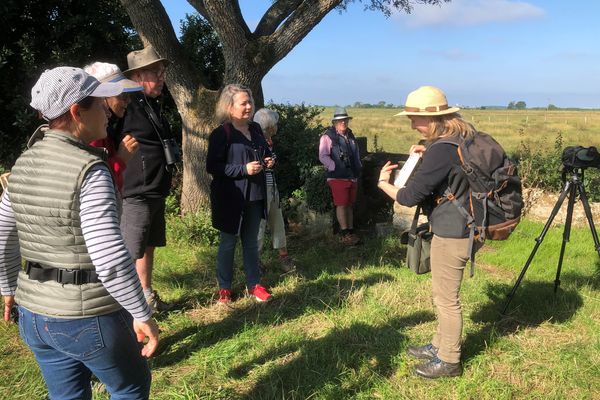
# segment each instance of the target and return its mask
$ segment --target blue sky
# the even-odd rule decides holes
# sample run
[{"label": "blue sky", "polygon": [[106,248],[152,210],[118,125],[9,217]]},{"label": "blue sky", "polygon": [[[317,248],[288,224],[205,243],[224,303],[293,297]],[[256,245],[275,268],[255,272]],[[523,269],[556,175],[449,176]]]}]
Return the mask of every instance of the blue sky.
[{"label": "blue sky", "polygon": [[[441,6],[416,6],[410,15],[398,13],[387,19],[379,12],[363,11],[363,5],[357,1],[342,13],[334,11],[327,15],[291,53],[274,67],[263,80],[265,99],[283,102],[329,105],[347,105],[357,101],[372,103],[382,101],[403,105],[408,92],[422,85],[434,85],[444,89],[450,103],[469,106],[506,105],[511,101],[524,100],[529,107],[544,107],[551,104],[561,107],[600,108],[600,0],[573,1],[454,0]],[[239,0],[248,26],[252,31],[272,1],[266,0]],[[181,18],[195,11],[185,0],[162,0],[178,35]]]}]

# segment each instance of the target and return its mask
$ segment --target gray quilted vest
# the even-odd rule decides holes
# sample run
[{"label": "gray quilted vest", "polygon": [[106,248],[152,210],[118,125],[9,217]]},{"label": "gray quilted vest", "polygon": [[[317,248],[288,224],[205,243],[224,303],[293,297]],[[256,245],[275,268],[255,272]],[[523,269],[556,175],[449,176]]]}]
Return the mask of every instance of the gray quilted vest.
[{"label": "gray quilted vest", "polygon": [[[102,163],[102,150],[84,144],[66,132],[47,129],[43,138],[32,144],[16,162],[9,179],[10,197],[16,220],[21,254],[24,259],[50,267],[71,269],[94,270],[82,233],[79,212],[79,198],[81,186],[86,173],[92,166]],[[63,318],[78,318],[106,314],[122,308],[100,283],[76,284],[63,284],[53,281],[42,282],[30,279],[22,270],[19,274],[16,302],[34,313]]]}]

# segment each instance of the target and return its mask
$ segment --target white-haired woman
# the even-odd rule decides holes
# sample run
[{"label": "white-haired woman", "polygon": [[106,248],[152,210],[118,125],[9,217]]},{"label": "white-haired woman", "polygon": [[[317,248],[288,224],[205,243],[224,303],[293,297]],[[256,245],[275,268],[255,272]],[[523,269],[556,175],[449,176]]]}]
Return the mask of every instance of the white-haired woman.
[{"label": "white-haired woman", "polygon": [[[9,308],[15,299],[19,306],[19,329],[22,338],[35,355],[52,399],[67,398],[92,399],[90,382],[92,374],[101,380],[112,398],[145,399],[149,397],[151,377],[148,365],[143,356],[151,356],[158,343],[158,327],[151,317],[152,312],[145,300],[133,261],[124,244],[120,229],[117,203],[112,175],[102,158],[103,152],[88,145],[91,141],[106,138],[107,111],[104,98],[118,95],[123,90],[121,85],[100,82],[80,69],[72,67],[58,67],[43,73],[33,88],[31,105],[49,122],[49,129],[31,139],[28,148],[16,162],[0,204],[0,289],[5,301],[5,320]],[[149,340],[140,352],[140,343],[147,336]],[[21,256],[26,260],[25,269],[21,270]]]},{"label": "white-haired woman", "polygon": [[230,84],[223,88],[216,106],[216,117],[220,125],[210,133],[206,164],[207,172],[213,176],[210,190],[212,225],[221,232],[217,257],[217,276],[219,287],[219,304],[228,304],[232,299],[233,264],[236,242],[239,235],[243,248],[243,263],[248,294],[260,302],[271,300],[271,294],[260,283],[261,276],[258,261],[258,233],[261,220],[266,217],[266,186],[264,168],[271,168],[274,164],[269,147],[258,124],[252,121],[254,103],[250,89],[238,84]]},{"label": "white-haired woman", "polygon": [[104,99],[110,113],[107,130],[107,138],[92,141],[90,144],[95,147],[101,147],[106,149],[108,153],[108,163],[114,174],[118,190],[122,192],[124,180],[123,175],[127,164],[139,147],[137,140],[127,133],[121,140],[116,128],[117,124],[121,121],[125,114],[127,107],[131,101],[130,93],[143,91],[143,87],[131,80],[126,78],[117,65],[103,62],[94,62],[84,67],[84,71],[97,79],[101,82],[110,82],[117,83],[123,87],[123,92],[116,96],[108,97]]},{"label": "white-haired woman", "polygon": [[[295,268],[294,262],[288,253],[286,240],[285,227],[280,202],[279,194],[274,173],[270,168],[265,170],[267,190],[267,219],[261,221],[258,239],[259,256],[262,249],[267,225],[272,235],[272,240],[273,248],[277,250],[279,255],[279,260],[282,270],[287,273],[293,271]],[[254,114],[254,121],[260,125],[265,138],[274,158],[275,158],[273,146],[273,136],[277,133],[279,117],[277,112],[263,107]]]},{"label": "white-haired woman", "polygon": [[411,128],[420,132],[428,145],[413,145],[410,150],[422,154],[422,163],[412,179],[408,181],[407,186],[399,189],[389,183],[391,172],[398,166],[388,161],[381,170],[378,185],[389,197],[406,206],[421,204],[427,212],[433,234],[430,257],[432,278],[432,294],[438,320],[437,330],[431,343],[423,346],[409,346],[407,351],[410,355],[429,361],[416,367],[416,373],[427,378],[461,375],[462,371],[460,362],[462,325],[462,312],[459,295],[465,265],[469,259],[469,231],[466,218],[446,195],[448,189],[456,200],[468,206],[469,183],[462,169],[456,146],[450,142],[458,143],[463,138],[468,139],[476,133],[475,128],[460,117],[458,107],[449,107],[444,93],[436,87],[424,86],[408,94],[404,111],[398,114],[407,116],[411,122]]}]

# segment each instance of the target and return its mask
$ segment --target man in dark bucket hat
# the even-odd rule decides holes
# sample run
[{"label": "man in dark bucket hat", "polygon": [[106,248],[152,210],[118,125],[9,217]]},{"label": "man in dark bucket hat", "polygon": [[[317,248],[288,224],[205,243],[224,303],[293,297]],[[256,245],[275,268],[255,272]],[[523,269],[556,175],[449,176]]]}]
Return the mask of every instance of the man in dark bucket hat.
[{"label": "man in dark bucket hat", "polygon": [[360,238],[354,233],[353,224],[353,206],[356,201],[357,189],[357,181],[360,175],[362,167],[359,151],[352,130],[347,126],[351,118],[344,107],[337,107],[332,118],[332,126],[325,131],[321,137],[319,149],[319,159],[327,171],[327,182],[331,190],[336,212],[337,220],[340,226],[340,240],[342,244],[352,246],[360,243]]},{"label": "man in dark bucket hat", "polygon": [[139,144],[138,150],[130,160],[124,174],[123,199],[123,212],[121,226],[126,245],[136,262],[136,267],[147,300],[152,309],[159,312],[168,310],[172,307],[161,300],[156,291],[152,287],[152,277],[154,253],[155,248],[166,246],[165,217],[165,200],[170,191],[173,167],[180,161],[179,149],[173,138],[168,122],[163,118],[159,101],[164,86],[166,69],[170,62],[158,54],[151,45],[143,49],[130,52],[127,57],[128,69],[124,73],[127,77],[143,87],[143,91],[132,95],[132,100],[127,109],[120,131],[121,138],[128,134],[135,138]]}]

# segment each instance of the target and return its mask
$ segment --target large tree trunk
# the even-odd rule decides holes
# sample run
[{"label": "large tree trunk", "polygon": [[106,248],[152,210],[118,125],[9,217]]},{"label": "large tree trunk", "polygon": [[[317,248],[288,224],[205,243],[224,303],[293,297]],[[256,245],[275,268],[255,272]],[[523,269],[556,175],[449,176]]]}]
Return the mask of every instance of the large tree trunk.
[{"label": "large tree trunk", "polygon": [[209,205],[209,200],[208,196],[211,177],[206,171],[205,164],[208,141],[208,136],[214,127],[214,112],[216,100],[216,92],[200,89],[190,101],[175,99],[182,118],[182,129],[183,171],[183,176],[181,202],[181,209],[183,213],[200,209]]}]

